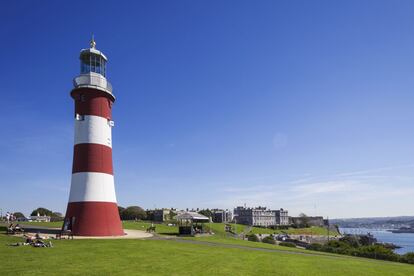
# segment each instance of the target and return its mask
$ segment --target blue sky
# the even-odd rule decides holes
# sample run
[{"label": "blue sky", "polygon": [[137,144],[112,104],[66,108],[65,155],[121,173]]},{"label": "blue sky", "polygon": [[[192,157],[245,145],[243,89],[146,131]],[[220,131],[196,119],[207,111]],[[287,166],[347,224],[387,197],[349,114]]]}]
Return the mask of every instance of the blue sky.
[{"label": "blue sky", "polygon": [[118,202],[120,206],[139,205],[145,208],[164,207],[190,208],[194,207],[229,208],[243,204],[288,209],[293,216],[301,212],[336,217],[414,215],[414,177],[414,18],[412,14],[414,4],[410,1],[109,1],[87,2],[81,1],[7,1],[0,5],[0,75],[3,112],[0,149],[0,208],[4,211],[21,211],[28,213],[39,205],[64,213],[69,195],[73,144],[73,102],[69,95],[73,78],[79,74],[79,50],[88,46],[91,33],[95,34],[98,48],[108,56],[108,79],[113,85],[117,99],[114,109],[113,151]]}]

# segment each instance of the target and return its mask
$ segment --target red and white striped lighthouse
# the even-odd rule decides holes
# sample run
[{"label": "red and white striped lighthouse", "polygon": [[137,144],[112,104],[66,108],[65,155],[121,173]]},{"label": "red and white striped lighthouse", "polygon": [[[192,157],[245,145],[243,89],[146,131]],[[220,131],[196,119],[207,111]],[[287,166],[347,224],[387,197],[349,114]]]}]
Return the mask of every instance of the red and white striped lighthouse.
[{"label": "red and white striped lighthouse", "polygon": [[74,87],[70,94],[75,102],[75,134],[72,176],[70,194],[63,228],[71,230],[74,235],[87,236],[113,236],[124,235],[119,215],[115,192],[112,156],[112,147],[111,130],[114,125],[111,114],[112,106],[115,100],[110,83],[106,80],[106,65],[107,59],[104,54],[96,49],[96,44],[93,37],[89,48],[81,50],[80,54],[81,66],[81,74],[74,79]]}]

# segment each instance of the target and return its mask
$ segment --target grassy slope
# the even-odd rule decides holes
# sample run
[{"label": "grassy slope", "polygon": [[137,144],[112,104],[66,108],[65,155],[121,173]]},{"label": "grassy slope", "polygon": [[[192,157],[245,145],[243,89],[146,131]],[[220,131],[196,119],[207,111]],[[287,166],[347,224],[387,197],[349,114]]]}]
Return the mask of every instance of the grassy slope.
[{"label": "grassy slope", "polygon": [[[232,238],[233,237],[224,231],[225,223],[212,223],[208,225],[210,226],[215,235],[211,236],[199,237],[189,237],[184,239],[197,240],[209,242],[226,244],[269,249],[287,250],[288,251],[305,252],[305,250],[274,245],[263,243],[258,243]],[[155,224],[156,228],[156,233],[162,235],[174,235],[178,234],[178,226],[168,226],[164,224]],[[145,231],[152,223],[140,221],[137,222],[133,221],[123,221],[123,225],[124,229],[135,229]],[[39,226],[61,228],[61,222],[24,222],[23,225],[35,225]],[[240,233],[247,228],[247,226],[239,224],[235,226],[232,224],[233,229],[236,228],[236,233]],[[330,255],[332,254],[320,252],[318,253],[323,254]]]},{"label": "grassy slope", "polygon": [[[151,226],[151,222],[147,222],[139,221],[138,222],[132,221],[123,221],[123,225],[124,229],[135,229],[139,230],[146,231],[147,228]],[[153,224],[156,228],[156,233],[160,234],[169,235],[174,234],[178,234],[178,227],[176,226],[170,226],[163,224]]]},{"label": "grassy slope", "polygon": [[12,222],[15,224],[19,223],[21,225],[31,225],[44,227],[57,228],[61,228],[63,224],[63,222]]},{"label": "grassy slope", "polygon": [[138,275],[212,275],[228,275],[232,274],[245,275],[268,275],[272,274],[283,275],[414,275],[414,266],[388,262],[375,261],[364,259],[323,256],[308,256],[288,254],[273,252],[263,252],[195,244],[184,244],[173,241],[159,240],[70,240],[54,241],[55,248],[9,247],[4,244],[20,239],[0,235],[0,262],[2,275],[16,274],[31,275],[56,274],[54,275],[77,274],[102,275],[109,274]]},{"label": "grassy slope", "polygon": [[[284,232],[290,234],[299,234],[326,235],[328,231],[324,228],[320,227],[314,227],[301,229],[297,229],[291,228],[287,230],[275,230],[263,228],[253,227],[250,233],[261,234],[267,234],[280,233]],[[131,221],[124,221],[123,225],[125,229],[132,229],[145,230],[152,224],[149,222],[145,222],[141,221],[137,222]],[[178,227],[171,227],[164,224],[155,224],[157,233],[162,234],[167,234],[178,233]],[[35,225],[40,226],[60,228],[62,226],[62,222],[22,222],[21,225]],[[212,229],[215,234],[221,235],[225,234],[224,229],[225,223],[211,223],[207,225]],[[237,224],[231,224],[232,228],[236,227],[236,232],[240,233],[248,226]],[[339,233],[331,231],[329,234],[333,236]]]},{"label": "grassy slope", "polygon": [[[140,221],[136,222],[132,221],[125,221],[124,220],[123,225],[125,229],[134,229],[143,230],[145,231],[151,224],[150,222],[146,222]],[[156,228],[156,232],[159,234],[178,234],[178,226],[168,226],[164,224],[154,224]],[[215,234],[221,236],[226,235],[225,230],[224,231],[225,224],[223,223],[207,223],[206,226],[210,227]],[[232,226],[234,230],[234,228],[236,229],[236,233],[240,233],[247,227],[244,225],[236,225],[236,228],[233,223]]]}]

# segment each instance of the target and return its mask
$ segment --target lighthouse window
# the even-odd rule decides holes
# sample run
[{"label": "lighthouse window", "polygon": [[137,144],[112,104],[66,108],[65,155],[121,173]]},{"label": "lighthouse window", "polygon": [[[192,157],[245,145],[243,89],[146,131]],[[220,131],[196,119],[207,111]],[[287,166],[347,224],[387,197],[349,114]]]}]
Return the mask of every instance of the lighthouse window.
[{"label": "lighthouse window", "polygon": [[101,56],[101,73],[105,78],[106,76],[106,62]]},{"label": "lighthouse window", "polygon": [[81,58],[81,71],[82,75],[83,73],[87,73],[91,71],[90,60],[90,55],[82,55]]},{"label": "lighthouse window", "polygon": [[84,115],[76,114],[75,117],[76,120],[79,121],[84,121],[85,119]]},{"label": "lighthouse window", "polygon": [[96,56],[94,55],[92,55],[90,56],[91,62],[90,61],[91,67],[91,72],[96,72],[96,65],[95,67],[96,60]]},{"label": "lighthouse window", "polygon": [[93,54],[85,54],[81,56],[81,72],[82,74],[92,72],[98,73],[104,76],[106,75],[106,62],[104,58],[102,56]]},{"label": "lighthouse window", "polygon": [[97,73],[101,73],[101,68],[100,57],[98,56],[96,57],[95,58],[95,72]]}]

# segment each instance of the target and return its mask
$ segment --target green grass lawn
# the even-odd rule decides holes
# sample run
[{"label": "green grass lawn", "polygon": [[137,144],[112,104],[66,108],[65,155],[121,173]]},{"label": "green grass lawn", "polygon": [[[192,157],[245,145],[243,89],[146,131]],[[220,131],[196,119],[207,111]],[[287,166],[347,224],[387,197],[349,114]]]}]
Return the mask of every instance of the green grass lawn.
[{"label": "green grass lawn", "polygon": [[[151,222],[137,221],[123,221],[123,225],[124,229],[134,229],[139,230],[146,231],[147,228],[151,226]],[[156,228],[156,232],[157,234],[170,235],[178,235],[178,226],[169,226],[165,224],[153,224]]]},{"label": "green grass lawn", "polygon": [[266,252],[206,245],[182,243],[172,240],[68,240],[54,241],[54,248],[34,248],[26,246],[12,247],[5,245],[11,242],[21,241],[21,239],[0,234],[0,262],[2,275],[71,275],[75,274],[92,275],[207,275],[228,275],[232,274],[241,275],[414,275],[414,266],[404,264],[348,257],[344,256],[302,255],[289,254],[277,252]]},{"label": "green grass lawn", "polygon": [[[259,243],[233,238],[232,236],[225,232],[225,223],[210,223],[206,225],[211,228],[215,235],[210,236],[196,237],[186,237],[185,239],[193,240],[197,240],[209,242],[243,246],[261,248],[274,249],[292,251],[301,252],[305,252],[305,250],[274,245],[258,242]],[[156,233],[161,235],[165,235],[172,236],[178,235],[178,226],[169,226],[165,224],[154,224],[156,227]],[[145,231],[151,224],[150,222],[142,221],[123,221],[123,225],[124,229],[133,229]],[[21,225],[34,225],[46,227],[60,228],[62,223],[63,222],[25,222]],[[244,225],[238,224],[231,224],[233,231],[236,230],[236,233],[241,233],[249,227]],[[328,253],[318,252],[321,254],[330,254]],[[262,230],[267,230],[269,229],[256,228]]]},{"label": "green grass lawn", "polygon": [[[150,225],[151,227],[151,222],[141,221],[123,221],[123,225],[124,229],[134,229],[141,230],[145,231]],[[165,224],[160,224],[156,223],[155,225],[157,234],[166,235],[178,235],[178,226],[169,226]],[[227,233],[225,231],[225,223],[206,223],[205,226],[211,229],[214,234],[218,236],[227,236]],[[235,224],[237,225],[232,224],[232,229],[237,233],[241,233],[246,227],[245,225]]]},{"label": "green grass lawn", "polygon": [[[227,236],[227,234],[225,231],[225,223],[207,223],[206,226],[208,226],[215,235],[222,236]],[[239,224],[230,224],[233,232],[239,234],[243,232],[247,227],[247,226]]]},{"label": "green grass lawn", "polygon": [[[320,227],[315,227],[299,229],[292,228],[285,230],[274,230],[265,228],[253,227],[249,233],[260,234],[265,234],[282,233],[295,234],[302,235],[300,234],[317,235],[327,235],[327,231],[326,228]],[[145,231],[151,224],[151,222],[141,221],[136,222],[134,221],[123,221],[123,227],[126,229],[136,229]],[[165,224],[155,224],[157,233],[170,235],[178,232],[178,226],[168,226]],[[62,222],[22,222],[21,225],[32,225],[57,228],[62,228]],[[224,230],[225,224],[223,223],[207,223],[206,226],[210,227],[215,234],[221,236],[226,234]],[[248,227],[240,224],[231,224],[233,231],[236,230],[235,233],[241,233]],[[338,234],[336,231],[330,231],[330,235],[334,236]]]},{"label": "green grass lawn", "polygon": [[13,224],[15,224],[19,223],[19,224],[24,226],[25,225],[46,227],[55,228],[61,228],[63,224],[63,222],[61,221],[59,222],[13,222]]}]

